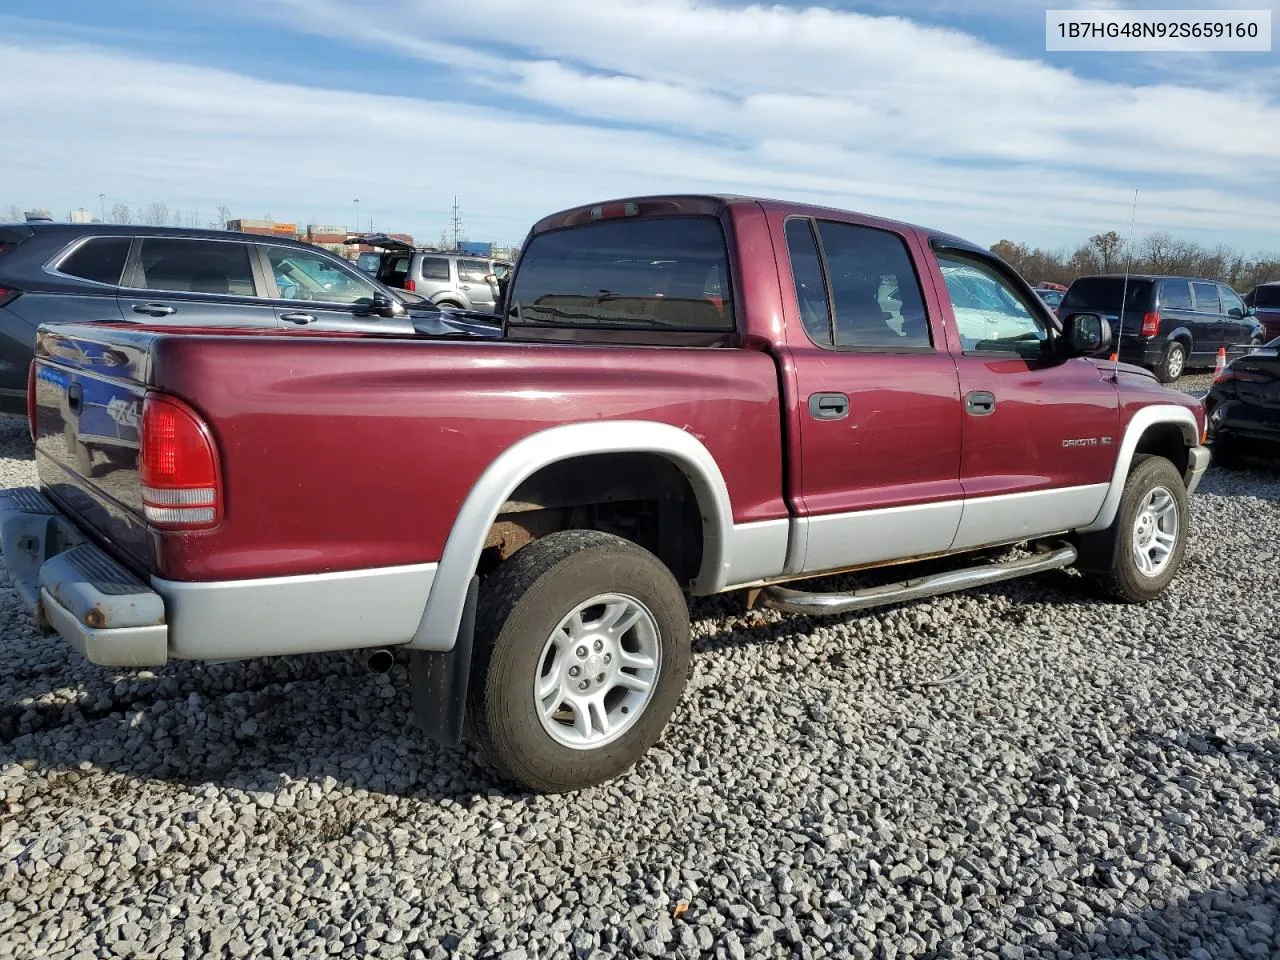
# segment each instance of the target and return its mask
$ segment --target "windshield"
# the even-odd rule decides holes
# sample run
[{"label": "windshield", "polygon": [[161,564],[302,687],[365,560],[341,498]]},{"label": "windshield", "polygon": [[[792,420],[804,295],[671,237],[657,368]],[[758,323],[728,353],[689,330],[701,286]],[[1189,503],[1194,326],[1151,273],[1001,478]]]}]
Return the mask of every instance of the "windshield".
[{"label": "windshield", "polygon": [[[1092,277],[1078,279],[1072,283],[1061,304],[1063,310],[1091,310],[1118,311],[1126,280],[1122,277]],[[1129,278],[1125,307],[1129,310],[1146,310],[1151,300],[1151,280]]]}]

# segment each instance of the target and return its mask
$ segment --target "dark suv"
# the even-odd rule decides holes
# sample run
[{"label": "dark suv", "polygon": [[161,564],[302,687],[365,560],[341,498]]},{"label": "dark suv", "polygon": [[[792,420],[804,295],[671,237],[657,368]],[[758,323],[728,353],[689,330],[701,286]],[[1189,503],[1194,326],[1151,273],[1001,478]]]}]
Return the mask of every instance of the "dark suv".
[{"label": "dark suv", "polygon": [[497,336],[501,329],[492,319],[445,312],[410,292],[393,290],[320,247],[292,240],[231,232],[155,227],[40,222],[0,225],[0,412],[25,415],[27,379],[37,325],[44,323],[100,321],[364,331],[435,335],[462,334]]},{"label": "dark suv", "polygon": [[[1077,313],[1101,313],[1118,333],[1120,360],[1152,369],[1163,383],[1173,382],[1191,367],[1213,367],[1220,347],[1227,350],[1228,359],[1242,355],[1265,340],[1264,329],[1241,298],[1227,285],[1201,278],[1173,276],[1129,275],[1127,283],[1123,275],[1084,276],[1073,281],[1057,310],[1061,319]],[[1124,296],[1123,323],[1119,323],[1121,297]]]},{"label": "dark suv", "polygon": [[1265,326],[1267,339],[1280,338],[1280,281],[1272,281],[1255,286],[1244,298],[1245,303],[1254,309],[1258,320]]}]

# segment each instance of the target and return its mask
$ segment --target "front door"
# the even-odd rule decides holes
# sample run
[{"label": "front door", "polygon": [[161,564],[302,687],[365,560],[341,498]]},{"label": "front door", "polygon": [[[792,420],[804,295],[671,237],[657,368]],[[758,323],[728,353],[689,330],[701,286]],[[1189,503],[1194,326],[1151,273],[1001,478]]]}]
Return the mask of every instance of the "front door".
[{"label": "front door", "polygon": [[1246,316],[1246,307],[1242,300],[1235,292],[1225,285],[1218,285],[1226,323],[1228,356],[1232,357],[1247,352],[1252,335],[1252,324]]},{"label": "front door", "polygon": [[1004,542],[1068,530],[1091,522],[1103,502],[1119,446],[1118,395],[1107,366],[1082,357],[1063,361],[1049,354],[1051,320],[1045,307],[1007,266],[991,256],[966,248],[935,246],[937,273],[935,282],[958,331],[959,351],[955,356],[963,405],[960,477],[965,496],[964,510],[953,547],[959,549]]},{"label": "front door", "polygon": [[359,272],[320,253],[284,245],[260,244],[268,280],[274,285],[272,305],[283,327],[314,330],[341,330],[397,333],[411,331],[413,326],[407,319],[383,317],[371,311],[373,298],[383,292]]},{"label": "front door", "polygon": [[1229,327],[1222,306],[1217,284],[1212,282],[1198,282],[1191,283],[1194,299],[1194,307],[1197,319],[1205,333],[1199,337],[1192,358],[1198,364],[1209,364],[1213,363],[1220,348],[1228,346],[1229,336]]},{"label": "front door", "polygon": [[788,348],[800,399],[796,419],[802,480],[792,506],[799,516],[797,546],[788,560],[789,572],[814,572],[947,551],[959,524],[963,492],[959,481],[961,424],[957,375],[938,318],[929,316],[905,238],[894,231],[860,224],[794,217],[774,223],[775,237],[785,237],[796,299]]}]

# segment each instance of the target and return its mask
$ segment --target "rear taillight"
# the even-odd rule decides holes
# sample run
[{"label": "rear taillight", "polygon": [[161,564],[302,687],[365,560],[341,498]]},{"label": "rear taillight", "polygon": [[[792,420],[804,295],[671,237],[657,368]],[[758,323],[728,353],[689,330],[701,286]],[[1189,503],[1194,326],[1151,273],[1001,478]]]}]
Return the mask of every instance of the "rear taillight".
[{"label": "rear taillight", "polygon": [[30,436],[34,444],[36,438],[36,412],[37,408],[36,397],[36,362],[34,358],[29,365],[27,381],[27,398],[26,405]]},{"label": "rear taillight", "polygon": [[222,520],[221,481],[217,454],[211,433],[201,418],[188,406],[175,398],[149,393],[144,400],[141,424],[141,483],[145,518],[154,526],[169,529],[196,529],[214,526]]},{"label": "rear taillight", "polygon": [[1160,316],[1158,312],[1146,312],[1143,316],[1141,328],[1141,336],[1154,336],[1158,334],[1160,323]]},{"label": "rear taillight", "polygon": [[411,279],[406,279],[403,285],[403,289],[411,292],[416,290],[416,282]]},{"label": "rear taillight", "polygon": [[11,287],[0,286],[0,308],[15,300],[20,295],[21,291]]}]

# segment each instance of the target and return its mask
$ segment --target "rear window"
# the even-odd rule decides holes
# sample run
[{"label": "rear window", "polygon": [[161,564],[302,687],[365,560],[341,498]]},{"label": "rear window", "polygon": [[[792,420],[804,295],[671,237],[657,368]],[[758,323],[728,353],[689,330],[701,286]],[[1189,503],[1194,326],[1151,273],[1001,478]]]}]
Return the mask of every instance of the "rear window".
[{"label": "rear window", "polygon": [[729,283],[725,239],[719,221],[709,216],[609,220],[535,236],[522,257],[509,300],[508,317],[511,325],[635,329],[671,329],[685,331],[719,331],[735,329]]},{"label": "rear window", "polygon": [[1261,286],[1257,288],[1253,301],[1255,309],[1280,309],[1280,285],[1275,286]]},{"label": "rear window", "polygon": [[1150,280],[1129,279],[1127,294],[1124,289],[1126,280],[1122,277],[1080,278],[1072,283],[1061,304],[1061,310],[1088,310],[1119,311],[1121,298],[1125,296],[1125,309],[1146,311],[1150,303],[1152,284]]},{"label": "rear window", "polygon": [[131,242],[130,237],[104,237],[87,240],[57,265],[60,273],[103,284],[115,285],[119,283]]}]

